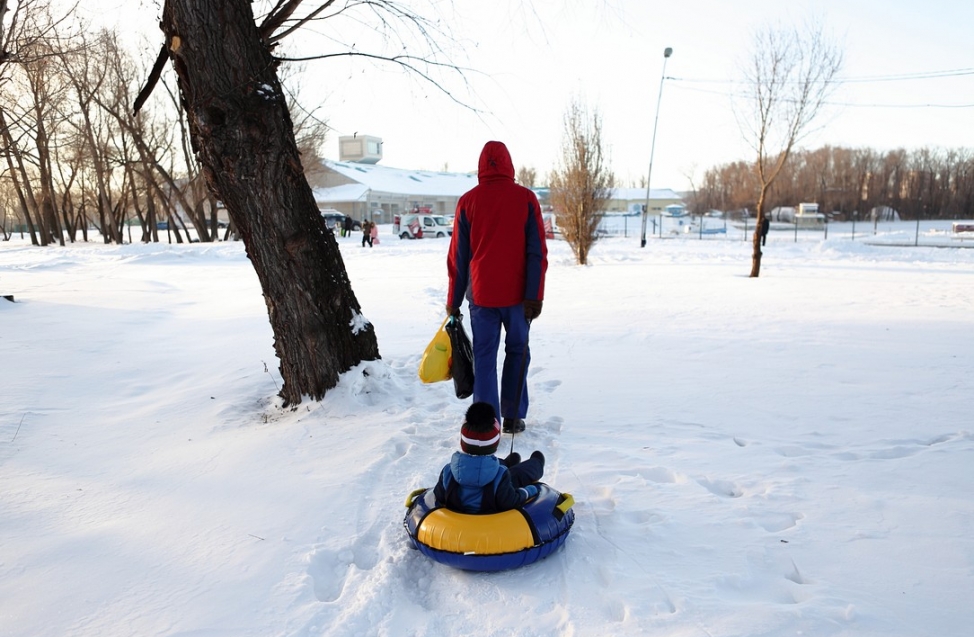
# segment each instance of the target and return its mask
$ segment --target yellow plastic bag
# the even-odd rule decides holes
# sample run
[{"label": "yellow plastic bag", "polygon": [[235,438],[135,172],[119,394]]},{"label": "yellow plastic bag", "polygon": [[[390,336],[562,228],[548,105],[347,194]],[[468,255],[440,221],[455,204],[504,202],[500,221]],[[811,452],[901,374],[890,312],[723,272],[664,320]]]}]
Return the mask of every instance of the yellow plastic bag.
[{"label": "yellow plastic bag", "polygon": [[451,379],[452,353],[451,339],[445,329],[447,317],[427,347],[422,357],[418,371],[419,377],[423,383],[434,383]]}]

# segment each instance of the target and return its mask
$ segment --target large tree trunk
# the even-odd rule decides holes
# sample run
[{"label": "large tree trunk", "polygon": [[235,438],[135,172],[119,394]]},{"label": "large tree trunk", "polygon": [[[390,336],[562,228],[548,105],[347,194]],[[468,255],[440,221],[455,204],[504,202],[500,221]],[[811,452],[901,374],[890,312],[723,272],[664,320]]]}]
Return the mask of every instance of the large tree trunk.
[{"label": "large tree trunk", "polygon": [[162,22],[169,53],[177,74],[182,104],[188,118],[193,145],[209,188],[224,203],[259,277],[275,338],[274,342],[284,383],[280,394],[286,405],[298,404],[304,395],[319,399],[338,382],[339,375],[362,361],[380,358],[373,327],[361,319],[360,307],[351,288],[338,245],[322,219],[302,169],[291,122],[272,57],[259,38],[249,0],[166,0]]}]

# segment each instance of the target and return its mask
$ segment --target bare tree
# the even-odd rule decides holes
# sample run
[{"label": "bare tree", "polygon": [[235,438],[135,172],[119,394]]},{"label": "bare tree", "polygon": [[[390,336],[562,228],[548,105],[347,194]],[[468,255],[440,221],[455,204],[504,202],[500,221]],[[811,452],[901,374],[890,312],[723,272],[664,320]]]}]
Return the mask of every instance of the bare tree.
[{"label": "bare tree", "polygon": [[64,235],[61,221],[59,217],[57,190],[54,180],[55,175],[54,160],[58,145],[61,141],[59,133],[64,121],[65,104],[69,97],[64,77],[59,71],[54,48],[50,40],[40,40],[30,45],[29,54],[18,60],[20,75],[23,80],[23,95],[25,99],[22,122],[25,135],[29,140],[30,151],[36,173],[35,180],[36,186],[37,218],[41,246],[56,240],[64,246]]},{"label": "bare tree", "polygon": [[[56,210],[56,195],[53,191],[51,154],[57,125],[53,104],[63,97],[61,88],[48,84],[52,41],[57,41],[57,32],[67,15],[53,16],[50,0],[22,0],[15,3],[0,0],[0,99],[0,151],[3,155],[33,243],[49,244],[56,236],[64,243]],[[32,94],[21,101],[20,96],[25,92]]]},{"label": "bare tree", "polygon": [[121,195],[114,186],[113,165],[122,163],[112,142],[120,137],[118,126],[110,126],[111,120],[103,115],[105,102],[118,94],[119,78],[111,75],[110,64],[122,54],[113,35],[105,30],[92,36],[80,35],[77,47],[62,47],[57,53],[63,74],[74,96],[73,113],[68,114],[68,120],[75,130],[77,153],[86,158],[85,165],[92,173],[95,192],[90,205],[97,214],[100,229],[105,242],[122,243],[122,218],[117,204]]},{"label": "bare tree", "polygon": [[601,118],[597,110],[590,115],[587,109],[580,99],[573,99],[565,115],[562,153],[558,167],[551,174],[549,183],[551,199],[558,224],[566,241],[571,245],[578,265],[586,265],[589,251],[598,238],[597,229],[615,183],[614,175],[608,169],[603,145]]},{"label": "bare tree", "polygon": [[535,169],[523,166],[517,170],[516,181],[517,183],[528,188],[532,188],[536,185],[537,173]]},{"label": "bare tree", "polygon": [[765,215],[765,199],[769,189],[784,167],[797,143],[811,131],[812,125],[821,112],[827,98],[837,85],[836,78],[842,66],[842,51],[830,38],[820,23],[810,23],[801,28],[766,27],[755,35],[753,52],[743,74],[751,112],[739,116],[745,136],[756,154],[755,169],[759,184],[757,203],[757,223],[753,238],[751,277],[759,277],[762,254],[760,229]]},{"label": "bare tree", "polygon": [[37,228],[34,222],[38,208],[37,202],[33,192],[24,159],[24,154],[13,134],[9,123],[5,115],[4,107],[0,104],[0,144],[8,169],[8,175],[19,202],[21,214],[25,222],[33,244],[40,245]]}]

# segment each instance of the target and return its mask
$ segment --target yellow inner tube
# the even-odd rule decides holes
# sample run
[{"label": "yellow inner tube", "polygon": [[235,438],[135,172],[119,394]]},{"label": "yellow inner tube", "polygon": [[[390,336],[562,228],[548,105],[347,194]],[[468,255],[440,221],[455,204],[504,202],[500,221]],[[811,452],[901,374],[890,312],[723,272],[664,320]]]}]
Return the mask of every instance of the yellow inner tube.
[{"label": "yellow inner tube", "polygon": [[499,513],[475,515],[458,513],[445,509],[435,509],[423,520],[417,532],[417,540],[434,549],[457,553],[486,555],[510,553],[533,547],[535,543],[528,523],[520,512],[512,510]]}]

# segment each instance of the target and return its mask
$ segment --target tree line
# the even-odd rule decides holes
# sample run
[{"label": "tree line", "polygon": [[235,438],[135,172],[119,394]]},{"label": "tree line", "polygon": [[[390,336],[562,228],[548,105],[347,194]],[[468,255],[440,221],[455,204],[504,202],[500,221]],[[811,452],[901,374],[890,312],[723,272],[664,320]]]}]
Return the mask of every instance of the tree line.
[{"label": "tree line", "polygon": [[[5,240],[16,232],[28,235],[35,246],[87,240],[90,227],[97,229],[106,243],[159,241],[161,237],[181,243],[188,240],[212,241],[233,231],[218,221],[218,202],[205,185],[179,101],[179,94],[171,80],[163,79],[150,102],[135,115],[132,106],[150,69],[127,51],[113,30],[86,32],[84,27],[70,26],[65,16],[55,16],[46,0],[31,0],[17,4],[18,19],[9,19],[3,42],[6,54],[0,64],[0,232]],[[326,124],[297,108],[292,99],[296,133],[303,156],[316,160]]]},{"label": "tree line", "polygon": [[[837,218],[851,219],[854,212],[862,219],[875,207],[890,206],[905,219],[946,219],[974,217],[974,153],[969,149],[931,149],[879,151],[873,149],[826,146],[815,150],[803,150],[794,152],[768,191],[765,204],[767,210],[780,206],[795,206],[801,202],[818,202],[821,211],[838,213]],[[759,185],[752,162],[737,161],[714,167],[706,171],[700,184],[691,195],[690,208],[696,214],[712,209],[731,211],[747,209],[754,212]]]}]

